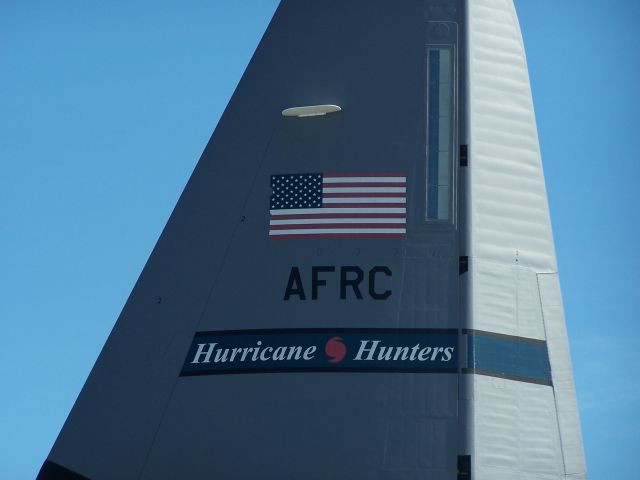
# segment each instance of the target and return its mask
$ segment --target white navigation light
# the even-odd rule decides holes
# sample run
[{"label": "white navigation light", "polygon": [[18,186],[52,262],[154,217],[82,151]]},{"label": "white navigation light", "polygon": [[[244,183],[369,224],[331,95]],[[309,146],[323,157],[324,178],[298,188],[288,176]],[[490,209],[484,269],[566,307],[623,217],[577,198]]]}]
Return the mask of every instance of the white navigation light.
[{"label": "white navigation light", "polygon": [[286,117],[304,117],[325,115],[328,113],[338,112],[342,110],[340,106],[331,104],[324,104],[320,105],[304,106],[288,108],[282,111],[282,115]]}]

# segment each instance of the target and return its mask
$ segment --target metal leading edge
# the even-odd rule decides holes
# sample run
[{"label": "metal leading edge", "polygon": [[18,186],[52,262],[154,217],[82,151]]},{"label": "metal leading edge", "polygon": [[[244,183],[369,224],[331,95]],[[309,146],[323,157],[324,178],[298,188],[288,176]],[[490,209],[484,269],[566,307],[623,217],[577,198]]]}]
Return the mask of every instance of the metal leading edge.
[{"label": "metal leading edge", "polygon": [[581,438],[537,136],[522,40],[511,0],[283,1],[277,10],[152,253],[37,479],[249,479],[302,478],[474,480],[585,478]]}]

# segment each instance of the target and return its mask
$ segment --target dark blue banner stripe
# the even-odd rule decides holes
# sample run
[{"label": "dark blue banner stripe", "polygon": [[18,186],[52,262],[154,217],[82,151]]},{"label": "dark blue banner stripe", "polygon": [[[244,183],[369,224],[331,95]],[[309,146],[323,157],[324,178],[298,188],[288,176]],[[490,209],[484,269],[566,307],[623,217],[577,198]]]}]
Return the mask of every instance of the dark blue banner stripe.
[{"label": "dark blue banner stripe", "polygon": [[245,373],[305,372],[415,372],[456,373],[458,368],[458,336],[456,330],[388,329],[293,329],[289,330],[263,330],[200,332],[195,335],[180,376]]},{"label": "dark blue banner stripe", "polygon": [[546,342],[541,340],[503,335],[488,332],[476,331],[467,331],[468,367],[464,372],[495,376],[515,380],[548,385],[552,384],[551,372]]},{"label": "dark blue banner stripe", "polygon": [[[180,375],[187,376],[221,374],[296,372],[402,372],[425,373],[457,373],[459,364],[459,331],[451,329],[337,329],[281,329],[216,331],[198,332],[194,337]],[[461,365],[462,372],[486,375],[551,386],[551,374],[546,341],[474,330],[463,330],[462,341],[466,340],[467,355]]]}]

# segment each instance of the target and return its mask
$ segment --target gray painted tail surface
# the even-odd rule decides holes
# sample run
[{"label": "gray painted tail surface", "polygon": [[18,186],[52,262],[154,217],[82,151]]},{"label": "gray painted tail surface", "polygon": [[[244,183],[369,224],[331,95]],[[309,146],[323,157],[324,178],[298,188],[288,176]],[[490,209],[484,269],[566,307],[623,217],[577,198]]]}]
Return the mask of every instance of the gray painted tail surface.
[{"label": "gray painted tail surface", "polygon": [[[457,21],[461,11],[454,2],[408,1],[330,2],[284,2],[280,5],[148,261],[49,456],[49,462],[91,479],[228,478],[409,478],[454,479],[458,450],[458,374],[452,373],[361,371],[283,372],[179,376],[196,333],[258,329],[435,329],[458,329],[458,229],[454,223],[433,226],[425,222],[426,49],[431,21]],[[366,178],[393,176],[406,179],[406,236],[375,235],[376,226],[337,238],[313,234],[306,238],[278,240],[269,237],[272,175],[313,174]],[[341,112],[306,118],[281,116],[284,108],[320,104],[339,104]],[[296,267],[301,281],[285,301],[287,286]],[[342,267],[352,267],[342,280]],[[319,348],[316,358],[328,361]]]}]

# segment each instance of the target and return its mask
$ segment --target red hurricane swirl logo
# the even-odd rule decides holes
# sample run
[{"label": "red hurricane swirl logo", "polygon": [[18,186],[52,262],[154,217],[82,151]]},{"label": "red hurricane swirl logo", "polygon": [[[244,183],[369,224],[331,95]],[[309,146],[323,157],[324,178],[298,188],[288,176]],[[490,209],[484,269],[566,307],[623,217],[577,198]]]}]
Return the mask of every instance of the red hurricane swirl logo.
[{"label": "red hurricane swirl logo", "polygon": [[331,337],[327,342],[325,346],[325,353],[329,359],[328,361],[331,363],[337,363],[343,360],[346,355],[347,350],[342,337]]}]

